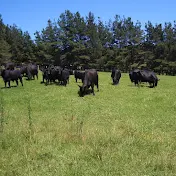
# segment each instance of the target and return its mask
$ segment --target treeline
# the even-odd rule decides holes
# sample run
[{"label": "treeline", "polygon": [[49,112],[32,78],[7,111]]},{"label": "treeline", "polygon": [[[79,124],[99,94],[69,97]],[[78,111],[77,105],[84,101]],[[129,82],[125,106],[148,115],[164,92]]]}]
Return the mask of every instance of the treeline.
[{"label": "treeline", "polygon": [[40,64],[45,63],[52,63],[57,65],[66,66],[88,68],[94,68],[105,71],[115,67],[119,68],[122,72],[127,72],[133,68],[148,68],[153,70],[160,74],[176,75],[176,21],[172,22],[166,22],[164,25],[160,24],[152,24],[149,20],[145,25],[143,30],[139,21],[135,22],[134,23],[130,17],[127,18],[116,15],[114,19],[104,23],[100,18],[95,18],[94,14],[90,12],[86,17],[82,17],[80,13],[72,13],[68,10],[61,14],[57,21],[48,20],[47,26],[40,31],[36,31],[34,42],[31,38],[28,32],[24,32],[15,25],[10,26],[4,24],[1,15],[0,18],[0,62],[3,63],[10,60],[17,63],[26,62],[36,62]]}]

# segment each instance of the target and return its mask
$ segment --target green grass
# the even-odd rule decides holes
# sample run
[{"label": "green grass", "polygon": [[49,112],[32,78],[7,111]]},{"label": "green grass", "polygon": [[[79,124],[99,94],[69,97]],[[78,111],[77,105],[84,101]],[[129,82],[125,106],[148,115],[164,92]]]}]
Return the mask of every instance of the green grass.
[{"label": "green grass", "polygon": [[[0,89],[0,113],[1,117],[0,148],[0,175],[12,176],[13,175],[43,176],[54,175],[64,176],[73,175],[77,176],[92,175],[106,175],[149,176],[165,176],[176,175],[176,77],[168,76],[159,76],[160,80],[157,88],[149,88],[145,86],[139,88],[132,85],[127,74],[122,74],[120,85],[116,86],[111,85],[110,73],[99,73],[99,85],[101,91],[97,92],[95,87],[95,96],[89,95],[82,98],[77,96],[78,88],[72,75],[68,87],[52,85],[47,86],[40,84],[41,78],[41,74],[39,80],[31,81],[24,81],[24,86],[14,87],[10,89]],[[0,79],[0,87],[4,86],[2,79]]]}]

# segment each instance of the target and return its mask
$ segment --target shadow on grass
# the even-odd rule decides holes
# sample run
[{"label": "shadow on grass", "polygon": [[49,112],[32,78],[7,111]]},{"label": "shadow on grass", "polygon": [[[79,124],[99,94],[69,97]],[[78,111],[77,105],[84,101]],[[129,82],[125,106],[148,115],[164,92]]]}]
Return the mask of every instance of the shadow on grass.
[{"label": "shadow on grass", "polygon": [[46,82],[41,81],[40,84],[44,84],[45,86],[49,86],[54,85],[67,87],[66,86],[70,84],[68,82],[65,86],[63,83],[57,82],[49,82],[47,85]]},{"label": "shadow on grass", "polygon": [[16,86],[6,87],[1,87],[1,89],[7,89],[11,88],[18,87],[17,84]]},{"label": "shadow on grass", "polygon": [[119,84],[118,82],[117,84],[111,83],[111,85],[116,86],[120,85]]},{"label": "shadow on grass", "polygon": [[133,84],[127,86],[132,87],[137,87],[138,88],[143,87],[152,88],[156,88],[152,86],[154,85],[147,85],[147,83],[141,83],[140,85],[136,85],[136,86]]},{"label": "shadow on grass", "polygon": [[33,78],[30,79],[26,78],[25,80],[27,81],[36,80],[38,80]]}]

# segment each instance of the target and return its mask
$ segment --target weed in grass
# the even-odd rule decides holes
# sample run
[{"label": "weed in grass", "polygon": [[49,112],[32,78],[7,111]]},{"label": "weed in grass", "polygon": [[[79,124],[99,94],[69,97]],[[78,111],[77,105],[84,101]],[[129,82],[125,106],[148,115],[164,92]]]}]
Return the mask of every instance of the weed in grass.
[{"label": "weed in grass", "polygon": [[31,114],[32,110],[31,108],[30,99],[28,97],[27,102],[28,107],[27,105],[28,113],[29,127],[30,130],[32,130],[32,118]]}]

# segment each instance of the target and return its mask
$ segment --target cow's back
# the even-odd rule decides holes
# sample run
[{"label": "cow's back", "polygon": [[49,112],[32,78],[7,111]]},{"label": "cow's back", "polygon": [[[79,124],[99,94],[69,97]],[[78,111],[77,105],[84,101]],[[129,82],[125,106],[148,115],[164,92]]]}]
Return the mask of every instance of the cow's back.
[{"label": "cow's back", "polygon": [[2,75],[3,79],[7,81],[14,80],[16,80],[21,77],[21,73],[20,70],[3,70]]},{"label": "cow's back", "polygon": [[92,85],[92,83],[97,85],[98,83],[98,72],[94,69],[89,69],[91,70],[87,70],[85,71],[84,84],[90,85],[91,83]]},{"label": "cow's back", "polygon": [[10,70],[10,75],[9,73],[10,77],[11,80],[16,80],[21,77],[21,73],[20,70]]},{"label": "cow's back", "polygon": [[5,67],[6,70],[14,70],[15,66],[15,64],[11,62],[10,62],[6,64]]}]

